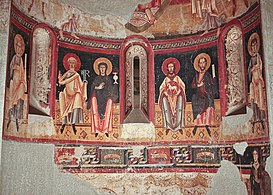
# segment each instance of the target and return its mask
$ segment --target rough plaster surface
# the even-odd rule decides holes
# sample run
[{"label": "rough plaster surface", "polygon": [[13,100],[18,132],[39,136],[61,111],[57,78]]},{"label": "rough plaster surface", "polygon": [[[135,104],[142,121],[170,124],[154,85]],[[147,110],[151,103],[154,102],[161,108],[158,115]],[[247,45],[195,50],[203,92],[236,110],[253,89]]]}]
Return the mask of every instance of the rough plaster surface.
[{"label": "rough plaster surface", "polygon": [[[0,72],[3,74],[0,74],[0,117],[1,125],[3,120],[4,102],[5,81],[6,69],[6,61],[8,42],[8,33],[7,35],[9,20],[9,15],[10,4],[10,0],[1,0],[0,7],[0,11],[1,15],[0,20],[0,48],[1,46],[0,53]],[[2,130],[3,132],[2,125],[0,127],[0,168],[1,166],[1,160],[2,142]]]},{"label": "rough plaster surface", "polygon": [[248,133],[250,128],[250,122],[249,122],[253,114],[253,110],[247,107],[247,112],[246,114],[238,115],[223,117],[223,119],[221,125],[221,134],[224,135],[235,135]]},{"label": "rough plaster surface", "polygon": [[[273,42],[273,38],[272,34],[273,30],[273,24],[272,20],[273,16],[273,1],[271,0],[261,0],[260,3],[261,3],[262,17],[263,39],[264,37],[263,45],[264,43],[265,70],[266,78],[267,96],[268,114],[270,134],[270,139],[271,149],[270,153],[271,155],[267,160],[266,166],[266,170],[269,174],[271,178],[271,182],[272,181],[273,175],[273,155],[272,157],[273,149],[272,150],[273,142],[273,54],[273,46],[272,48]],[[271,185],[271,190],[273,193],[273,185]]]},{"label": "rough plaster surface", "polygon": [[5,195],[66,195],[83,194],[96,195],[97,193],[90,183],[88,183],[69,173],[61,173],[57,168],[53,161],[54,151],[54,146],[51,144],[23,143],[8,141],[3,141],[2,166],[1,170],[2,172],[1,176],[0,195]]},{"label": "rough plaster surface", "polygon": [[155,141],[155,137],[156,135],[154,125],[151,123],[147,124],[141,123],[131,123],[129,124],[123,124],[122,127],[122,131],[121,138],[125,139],[142,138],[147,138],[152,140],[150,141]]},{"label": "rough plaster surface", "polygon": [[213,179],[210,187],[208,190],[207,195],[216,195],[214,194],[221,195],[236,194],[240,195],[247,194],[247,190],[245,185],[243,181],[241,181],[241,179],[239,171],[237,167],[232,163],[228,161],[224,160],[221,163],[221,167],[216,174]]},{"label": "rough plaster surface", "polygon": [[117,173],[113,174],[95,173],[85,173],[83,174],[79,173],[78,175],[81,179],[85,180],[94,186],[98,186],[98,191],[103,192],[107,194],[128,195],[188,195],[192,194],[197,195],[202,195],[206,194],[207,190],[207,184],[211,182],[213,175],[212,173],[186,173],[181,172],[177,173],[140,173],[136,174],[132,173]]},{"label": "rough plaster surface", "polygon": [[242,142],[240,143],[235,143],[233,146],[233,147],[238,154],[243,155],[244,155],[245,149],[246,149],[248,145],[247,142]]},{"label": "rough plaster surface", "polygon": [[63,3],[67,4],[71,4],[71,5],[80,9],[85,12],[100,15],[113,15],[122,17],[128,20],[130,19],[132,13],[135,9],[137,6],[137,4],[141,4],[143,3],[150,2],[150,0],[99,0],[101,1],[95,0],[88,0],[90,1],[82,0],[76,0],[78,1],[72,0],[62,0]]},{"label": "rough plaster surface", "polygon": [[54,125],[54,123],[52,117],[35,115],[33,114],[29,114],[28,117],[28,125],[26,131],[29,135],[36,136],[42,136],[47,135],[51,136],[52,135],[56,135],[56,131]]}]

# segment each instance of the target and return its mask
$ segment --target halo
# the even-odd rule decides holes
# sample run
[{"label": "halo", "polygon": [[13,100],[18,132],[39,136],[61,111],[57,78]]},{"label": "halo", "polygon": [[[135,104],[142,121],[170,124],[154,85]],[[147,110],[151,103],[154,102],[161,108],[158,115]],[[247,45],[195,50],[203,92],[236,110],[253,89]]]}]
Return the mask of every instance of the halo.
[{"label": "halo", "polygon": [[[14,38],[14,48],[16,55],[17,53],[21,55],[19,56],[22,56],[25,50],[25,43],[23,38],[20,34],[16,34]],[[18,51],[18,46],[22,48],[22,51]]]},{"label": "halo", "polygon": [[[259,51],[260,47],[260,38],[257,32],[256,32],[254,33],[250,36],[250,37],[248,41],[248,51],[251,56],[257,55],[255,54]],[[257,41],[257,51],[255,53],[253,52],[251,46],[251,42],[254,40],[252,39],[256,39]]]},{"label": "halo", "polygon": [[206,72],[209,68],[211,64],[211,60],[210,56],[206,53],[201,53],[197,55],[194,60],[194,67],[197,72],[200,72],[200,67],[199,69],[198,63],[200,59],[201,58],[205,58],[207,62],[207,65],[205,69]]},{"label": "halo", "polygon": [[99,75],[100,75],[100,73],[98,65],[103,62],[107,64],[106,74],[109,75],[112,71],[112,64],[110,60],[106,58],[102,57],[97,59],[96,59],[93,65],[93,68],[96,74]]},{"label": "halo", "polygon": [[178,74],[178,73],[180,69],[180,63],[178,59],[171,57],[166,59],[165,59],[163,63],[162,64],[162,71],[166,76],[168,73],[168,64],[173,63],[175,68],[174,69],[174,74]]},{"label": "halo", "polygon": [[70,64],[69,66],[68,60],[74,58],[77,62],[76,66],[75,67],[75,71],[78,71],[80,69],[81,65],[81,61],[80,59],[76,54],[72,53],[69,53],[65,55],[63,59],[63,64],[66,70],[69,70],[70,68]]}]

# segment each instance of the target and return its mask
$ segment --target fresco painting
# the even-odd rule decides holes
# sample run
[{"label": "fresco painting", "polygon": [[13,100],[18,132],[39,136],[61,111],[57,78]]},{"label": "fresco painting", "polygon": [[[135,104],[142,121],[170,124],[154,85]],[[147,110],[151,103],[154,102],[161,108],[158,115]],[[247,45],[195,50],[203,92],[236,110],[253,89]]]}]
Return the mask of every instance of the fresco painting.
[{"label": "fresco painting", "polygon": [[29,68],[29,38],[26,33],[22,31],[18,28],[14,26],[11,26],[12,29],[10,35],[11,42],[10,43],[10,50],[11,52],[8,59],[9,65],[7,73],[8,74],[7,85],[6,90],[8,94],[6,97],[6,101],[7,103],[5,108],[6,118],[5,123],[6,129],[18,131],[21,130],[22,126],[27,123],[28,114],[28,98],[27,94],[28,90],[28,85],[27,72]]},{"label": "fresco painting", "polygon": [[[39,2],[31,1],[29,7],[19,9],[17,1],[13,1],[11,13],[10,46],[7,70],[4,139],[54,143],[55,147],[54,161],[62,171],[68,171],[86,179],[93,173],[115,173],[117,178],[119,173],[129,172],[136,174],[135,178],[142,174],[149,174],[145,179],[151,188],[145,190],[151,193],[159,183],[168,191],[168,181],[164,180],[162,171],[179,174],[168,179],[174,180],[181,192],[187,187],[192,193],[205,194],[214,175],[220,166],[222,160],[228,160],[238,167],[249,194],[266,194],[270,188],[269,176],[264,167],[270,150],[263,51],[259,2],[254,1],[182,0],[154,0],[146,4],[139,4],[129,20],[121,29],[129,33],[122,38],[109,39],[108,34],[114,33],[109,29],[104,29],[105,37],[95,36],[81,29],[91,25],[84,20],[88,15],[76,10],[64,14],[55,20],[64,21],[58,26],[51,25],[52,18],[47,9],[53,2],[42,1],[42,13],[38,8]],[[42,115],[49,118],[51,133],[47,132],[38,135],[29,130],[31,123],[27,118],[32,114]],[[175,31],[176,16],[167,33],[162,25],[168,20],[166,16],[173,16],[171,11],[180,9],[183,21]],[[33,95],[32,88],[39,88],[42,95],[36,97],[40,103],[35,106],[41,112],[35,112],[29,100]],[[248,147],[243,155],[238,154],[232,144],[244,141],[248,142]],[[118,194],[122,192],[120,185],[104,190]],[[30,17],[32,12],[38,13],[37,17],[43,19],[45,24],[41,24],[35,17]],[[41,42],[40,32],[48,37],[46,43]],[[123,136],[124,132],[131,129],[131,135]],[[38,80],[49,85],[40,87]],[[239,117],[240,123],[233,122],[234,117]],[[129,189],[132,184],[128,183],[123,192]],[[132,132],[136,128],[139,136],[135,136]],[[187,173],[192,173],[191,177],[183,177]],[[186,26],[193,21],[191,29]],[[186,181],[190,185],[186,186],[181,181]],[[156,174],[162,174],[162,178],[157,178]],[[185,26],[186,32],[180,30]]]},{"label": "fresco painting", "polygon": [[69,53],[64,56],[63,63],[64,66],[67,71],[62,75],[59,70],[58,77],[58,81],[59,85],[66,85],[63,91],[59,93],[60,113],[62,121],[62,126],[59,132],[62,134],[64,130],[66,124],[71,124],[75,135],[77,132],[75,125],[78,124],[83,123],[83,109],[87,96],[86,80],[82,82],[81,76],[76,72],[80,69],[81,65],[80,60],[78,56],[72,53]]},{"label": "fresco painting", "polygon": [[183,134],[182,128],[186,127],[185,126],[185,107],[186,103],[185,86],[184,82],[177,75],[180,68],[180,64],[178,60],[174,58],[168,58],[163,62],[162,66],[162,70],[166,76],[160,87],[159,104],[162,111],[162,116],[163,120],[164,128],[166,128],[166,135],[170,130],[174,131],[178,131]]}]

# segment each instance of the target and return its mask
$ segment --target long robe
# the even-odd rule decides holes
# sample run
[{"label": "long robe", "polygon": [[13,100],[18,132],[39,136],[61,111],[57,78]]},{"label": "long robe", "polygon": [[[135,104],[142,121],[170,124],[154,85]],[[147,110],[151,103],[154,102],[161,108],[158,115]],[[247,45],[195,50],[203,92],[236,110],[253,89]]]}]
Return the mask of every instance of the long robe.
[{"label": "long robe", "polygon": [[260,56],[258,52],[256,55],[251,57],[249,65],[249,68],[248,72],[251,77],[250,78],[251,81],[250,86],[250,99],[254,101],[258,106],[261,110],[265,111],[266,107],[265,103],[264,98],[265,95],[263,90],[264,86],[264,83],[262,69],[262,61]]},{"label": "long robe", "polygon": [[59,96],[60,106],[60,112],[62,120],[62,124],[67,124],[65,123],[74,124],[83,123],[83,110],[85,101],[87,97],[86,84],[86,82],[82,82],[80,75],[76,72],[69,72],[69,71],[63,76],[65,77],[62,82],[64,82],[61,84],[65,84],[65,88],[63,92],[60,92]]},{"label": "long robe", "polygon": [[[109,76],[105,75],[105,76],[98,75],[94,80],[91,87],[91,99],[89,103],[91,106],[90,112],[91,120],[91,133],[103,132],[107,132],[108,133],[112,131],[113,109],[114,101],[116,94],[115,88],[112,83],[112,81]],[[97,89],[94,87],[98,87],[101,83],[104,83],[104,87],[101,89]]]},{"label": "long robe", "polygon": [[[195,91],[195,92],[192,97],[192,107],[194,119],[197,119],[197,116],[200,114],[202,118],[206,119],[204,118],[210,117],[209,121],[210,120],[212,120],[211,116],[213,116],[215,107],[214,104],[214,97],[215,87],[213,79],[209,72],[205,72],[202,76],[200,73],[196,73],[196,74],[192,82],[192,87]],[[212,108],[211,111],[210,116],[206,116],[206,113],[208,108]],[[204,85],[200,87],[197,86],[203,81]],[[208,125],[210,124],[205,124]]]},{"label": "long robe", "polygon": [[218,10],[216,6],[216,0],[193,0],[191,1],[192,9],[192,14],[199,18],[203,19],[203,23],[199,26],[199,30],[207,30],[214,29],[220,27],[223,22],[225,21],[226,17],[225,15],[218,15]]},{"label": "long robe", "polygon": [[11,78],[12,78],[10,82],[10,94],[11,102],[10,106],[13,116],[17,119],[22,119],[23,117],[23,110],[25,98],[25,93],[27,89],[26,80],[26,76],[24,67],[22,57],[17,55],[14,55],[10,64]]},{"label": "long robe", "polygon": [[185,112],[186,100],[185,89],[185,85],[183,81],[181,80],[179,76],[173,76],[175,77],[167,76],[162,83],[160,87],[160,89],[159,104],[162,111],[162,112],[164,127],[165,128],[173,130],[178,130],[185,126],[184,124]]}]

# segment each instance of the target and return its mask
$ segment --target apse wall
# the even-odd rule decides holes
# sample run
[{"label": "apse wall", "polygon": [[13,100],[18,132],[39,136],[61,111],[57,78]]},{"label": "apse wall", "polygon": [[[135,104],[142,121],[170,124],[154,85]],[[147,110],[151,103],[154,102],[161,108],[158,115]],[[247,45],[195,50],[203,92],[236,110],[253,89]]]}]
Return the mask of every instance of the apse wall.
[{"label": "apse wall", "polygon": [[[131,23],[125,27],[132,31],[123,38],[112,38],[91,36],[73,30],[73,16],[59,28],[50,23],[29,16],[23,9],[19,10],[15,2],[11,8],[7,65],[4,118],[3,127],[3,139],[23,142],[52,143],[56,145],[52,158],[61,171],[72,173],[106,193],[127,194],[162,192],[170,193],[174,191],[182,193],[186,192],[203,194],[207,192],[216,173],[220,167],[225,167],[225,159],[236,166],[249,194],[254,187],[255,177],[259,177],[261,192],[270,192],[270,177],[264,169],[266,160],[270,153],[268,111],[266,96],[265,71],[263,51],[263,39],[261,21],[261,9],[259,3],[251,4],[243,14],[228,20],[218,28],[186,34],[150,37],[143,34],[131,33],[143,28],[133,28]],[[164,7],[176,5],[162,4],[162,13]],[[255,169],[255,163],[260,165],[260,169]],[[161,17],[155,14],[157,21]],[[255,176],[255,170],[261,176]],[[138,186],[147,186],[140,190]],[[206,63],[202,69],[202,61]]]}]

